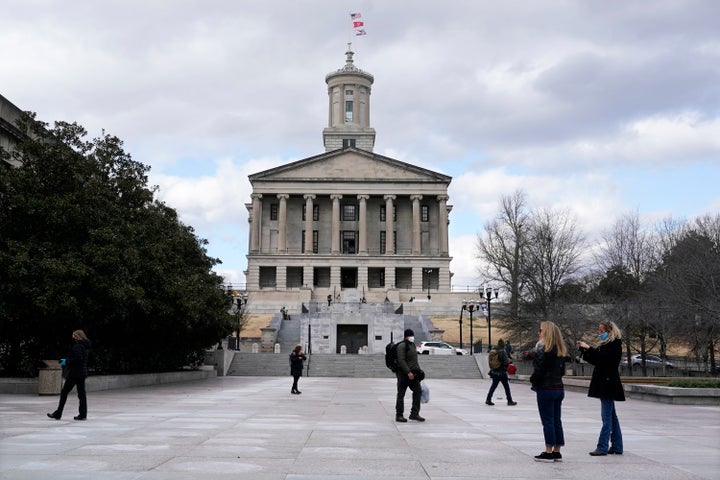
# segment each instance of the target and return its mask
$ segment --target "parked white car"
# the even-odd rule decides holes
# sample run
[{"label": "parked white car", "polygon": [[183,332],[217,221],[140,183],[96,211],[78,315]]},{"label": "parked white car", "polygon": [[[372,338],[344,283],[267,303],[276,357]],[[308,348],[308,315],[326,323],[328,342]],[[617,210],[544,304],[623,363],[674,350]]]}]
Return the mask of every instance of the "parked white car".
[{"label": "parked white car", "polygon": [[425,341],[416,347],[419,354],[450,355],[468,355],[468,352],[464,349],[454,347],[444,342],[430,341]]},{"label": "parked white car", "polygon": [[[645,359],[646,361],[646,366],[649,367],[662,368],[663,362],[661,358],[655,355],[646,355]],[[641,367],[641,355],[637,354],[632,355],[632,363],[633,367],[637,369]],[[673,362],[668,361],[664,361],[666,368],[670,369],[674,368]],[[623,357],[621,365],[627,367],[628,364],[627,357]]]}]

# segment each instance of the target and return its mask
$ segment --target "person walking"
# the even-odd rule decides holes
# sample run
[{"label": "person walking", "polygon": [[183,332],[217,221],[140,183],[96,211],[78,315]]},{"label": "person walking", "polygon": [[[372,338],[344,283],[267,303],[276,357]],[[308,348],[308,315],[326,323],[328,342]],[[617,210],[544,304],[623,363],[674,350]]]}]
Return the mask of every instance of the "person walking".
[{"label": "person walking", "polygon": [[562,381],[567,353],[567,348],[557,325],[549,321],[545,321],[540,324],[539,340],[534,351],[533,370],[530,380],[532,387],[536,394],[538,409],[543,428],[545,451],[534,457],[535,461],[542,462],[562,462],[562,456],[560,451],[565,442],[561,416],[561,408],[564,397],[564,386]]},{"label": "person walking", "polygon": [[414,343],[414,333],[412,329],[406,329],[404,332],[404,340],[397,345],[397,369],[396,373],[397,379],[396,422],[408,422],[404,415],[404,398],[408,387],[412,392],[412,404],[410,412],[409,419],[423,423],[426,419],[419,415],[421,399],[421,382],[424,378],[425,374],[420,368],[418,357],[417,349]]},{"label": "person walking", "polygon": [[61,419],[65,404],[69,393],[76,387],[79,401],[79,415],[74,417],[74,420],[83,421],[87,419],[87,402],[86,387],[85,383],[88,376],[88,358],[91,347],[91,342],[87,337],[83,330],[75,330],[72,334],[72,338],[75,343],[66,361],[68,372],[61,390],[59,402],[57,409],[51,413],[46,413],[49,418],[57,420]]},{"label": "person walking", "polygon": [[307,358],[305,354],[301,351],[303,346],[297,345],[294,349],[289,355],[289,359],[291,374],[293,378],[293,382],[291,390],[291,394],[299,394],[303,393],[298,390],[298,380],[302,375],[303,367],[303,363]]},{"label": "person walking", "polygon": [[604,456],[608,454],[623,454],[623,443],[621,430],[615,407],[615,401],[625,401],[624,390],[620,378],[619,369],[622,353],[622,338],[621,331],[614,322],[609,321],[598,324],[600,344],[594,348],[582,341],[577,342],[582,359],[595,366],[593,372],[587,396],[600,399],[602,425],[596,448],[588,454],[594,456]]},{"label": "person walking", "polygon": [[[509,385],[508,374],[508,366],[510,362],[508,355],[505,348],[505,344],[503,340],[499,338],[497,346],[495,349],[495,354],[497,357],[497,365],[495,368],[491,368],[489,374],[492,379],[492,384],[488,392],[485,403],[491,406],[495,405],[492,401],[492,397],[499,383],[502,383],[505,393],[508,405],[511,406],[517,405],[517,402],[513,401]],[[494,354],[491,351],[491,356]]]}]

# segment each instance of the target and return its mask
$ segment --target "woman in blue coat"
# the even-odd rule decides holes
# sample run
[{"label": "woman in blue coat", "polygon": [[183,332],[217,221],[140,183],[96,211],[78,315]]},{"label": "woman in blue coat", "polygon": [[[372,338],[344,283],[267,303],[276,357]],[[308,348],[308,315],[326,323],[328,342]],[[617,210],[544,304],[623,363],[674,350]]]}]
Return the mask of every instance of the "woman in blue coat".
[{"label": "woman in blue coat", "polygon": [[592,456],[604,456],[608,454],[623,454],[622,434],[615,407],[615,401],[625,401],[624,390],[620,380],[619,369],[622,353],[621,331],[615,323],[609,321],[599,323],[599,335],[600,342],[597,347],[592,347],[581,341],[577,343],[583,359],[594,366],[588,396],[601,399],[601,411],[602,425],[596,449],[588,454]]}]

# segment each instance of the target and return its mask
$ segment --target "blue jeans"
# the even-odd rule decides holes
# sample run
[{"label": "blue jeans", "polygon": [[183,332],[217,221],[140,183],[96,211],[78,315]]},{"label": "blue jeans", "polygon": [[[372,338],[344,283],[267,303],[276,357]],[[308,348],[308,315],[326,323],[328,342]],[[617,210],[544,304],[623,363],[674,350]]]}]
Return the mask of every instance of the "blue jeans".
[{"label": "blue jeans", "polygon": [[618,419],[616,413],[614,401],[612,398],[601,398],[601,412],[602,426],[597,445],[597,450],[604,452],[608,451],[609,442],[611,445],[611,449],[616,452],[623,453],[623,448],[622,435]]},{"label": "blue jeans", "polygon": [[564,390],[547,390],[539,389],[537,392],[537,401],[539,413],[543,427],[544,440],[546,446],[556,447],[564,445],[564,435],[561,418],[561,407],[564,396]]}]

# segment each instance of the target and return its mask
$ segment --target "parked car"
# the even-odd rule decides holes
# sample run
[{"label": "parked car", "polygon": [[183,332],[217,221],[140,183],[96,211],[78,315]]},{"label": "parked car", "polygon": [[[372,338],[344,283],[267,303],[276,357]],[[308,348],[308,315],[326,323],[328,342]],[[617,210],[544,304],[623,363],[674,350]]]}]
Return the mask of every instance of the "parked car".
[{"label": "parked car", "polygon": [[454,347],[444,342],[430,341],[425,341],[416,347],[419,354],[450,355],[468,355],[467,350]]},{"label": "parked car", "polygon": [[[659,368],[663,367],[663,360],[659,357],[655,355],[646,355],[645,358],[646,366],[650,367]],[[640,368],[642,364],[641,354],[636,354],[631,356],[631,359],[633,368]],[[674,367],[673,363],[669,361],[665,361],[665,367],[669,369],[675,368]],[[623,357],[621,365],[627,367],[628,365],[627,357]]]}]

